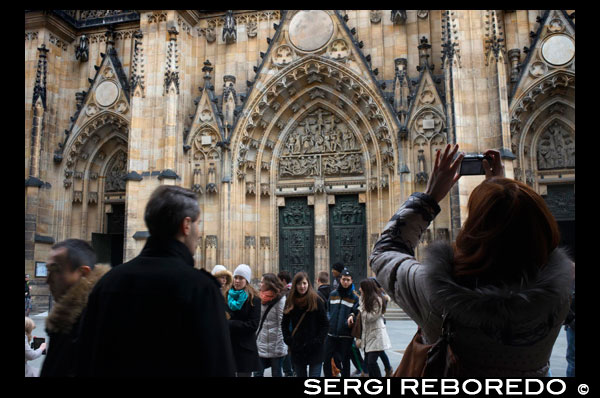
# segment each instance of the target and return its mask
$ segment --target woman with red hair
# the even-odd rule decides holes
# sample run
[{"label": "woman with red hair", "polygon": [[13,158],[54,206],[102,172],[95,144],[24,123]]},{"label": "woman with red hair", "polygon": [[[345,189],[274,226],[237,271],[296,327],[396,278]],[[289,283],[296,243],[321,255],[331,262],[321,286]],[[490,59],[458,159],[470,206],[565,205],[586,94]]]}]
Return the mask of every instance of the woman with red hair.
[{"label": "woman with red hair", "polygon": [[460,364],[460,377],[542,377],[549,374],[549,360],[553,346],[568,311],[573,274],[573,263],[564,251],[557,247],[560,239],[558,227],[543,198],[527,185],[505,177],[499,151],[489,150],[484,153],[492,160],[483,162],[486,178],[471,194],[468,203],[468,216],[454,243],[434,242],[427,247],[422,265],[413,255],[422,233],[440,211],[439,203],[461,176],[457,173],[463,154],[456,155],[459,148],[448,145],[443,153],[438,150],[432,174],[425,193],[413,193],[387,224],[370,257],[370,264],[381,284],[399,306],[420,326],[425,344],[433,344],[441,335],[442,315],[448,317],[453,335],[451,347]]}]

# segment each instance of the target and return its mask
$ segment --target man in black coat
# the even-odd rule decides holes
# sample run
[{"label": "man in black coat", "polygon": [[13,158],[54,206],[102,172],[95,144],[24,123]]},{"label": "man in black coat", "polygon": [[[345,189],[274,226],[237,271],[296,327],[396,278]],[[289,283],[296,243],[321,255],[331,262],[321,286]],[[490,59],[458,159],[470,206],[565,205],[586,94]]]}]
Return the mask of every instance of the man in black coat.
[{"label": "man in black coat", "polygon": [[99,281],[91,293],[81,332],[81,346],[78,376],[188,376],[234,376],[234,365],[228,327],[225,316],[225,306],[218,281],[204,270],[195,269],[193,256],[199,237],[200,211],[195,193],[181,187],[164,185],[154,191],[146,207],[144,219],[151,235],[141,253],[131,261],[115,267]]},{"label": "man in black coat", "polygon": [[106,265],[95,265],[96,257],[93,249],[87,242],[77,239],[68,239],[52,246],[47,262],[48,275],[46,280],[55,302],[45,321],[45,328],[49,339],[47,353],[40,373],[40,377],[65,377],[74,376],[80,323],[90,293],[94,285],[110,268]]}]

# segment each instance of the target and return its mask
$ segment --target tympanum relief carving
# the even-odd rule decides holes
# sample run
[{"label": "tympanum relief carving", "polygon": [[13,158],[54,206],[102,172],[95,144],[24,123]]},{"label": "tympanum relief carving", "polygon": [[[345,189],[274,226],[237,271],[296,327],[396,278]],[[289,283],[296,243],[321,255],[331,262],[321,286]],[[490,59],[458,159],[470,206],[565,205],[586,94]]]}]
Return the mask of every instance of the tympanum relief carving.
[{"label": "tympanum relief carving", "polygon": [[563,125],[556,121],[551,124],[541,136],[537,148],[537,161],[539,170],[565,168],[575,168],[575,146],[574,139]]},{"label": "tympanum relief carving", "polygon": [[296,128],[290,132],[284,145],[279,165],[279,177],[300,177],[346,175],[359,175],[364,173],[363,159],[357,138],[347,125],[330,112],[318,108],[317,111],[309,114],[297,124]]}]

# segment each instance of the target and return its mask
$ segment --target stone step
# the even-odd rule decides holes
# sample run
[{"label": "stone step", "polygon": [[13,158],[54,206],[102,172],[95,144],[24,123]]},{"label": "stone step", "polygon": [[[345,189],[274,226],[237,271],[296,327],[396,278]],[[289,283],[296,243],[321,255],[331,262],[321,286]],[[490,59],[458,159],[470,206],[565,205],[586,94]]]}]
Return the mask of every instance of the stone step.
[{"label": "stone step", "polygon": [[390,302],[387,306],[385,315],[385,319],[388,320],[410,320],[410,317],[396,304],[392,302]]}]

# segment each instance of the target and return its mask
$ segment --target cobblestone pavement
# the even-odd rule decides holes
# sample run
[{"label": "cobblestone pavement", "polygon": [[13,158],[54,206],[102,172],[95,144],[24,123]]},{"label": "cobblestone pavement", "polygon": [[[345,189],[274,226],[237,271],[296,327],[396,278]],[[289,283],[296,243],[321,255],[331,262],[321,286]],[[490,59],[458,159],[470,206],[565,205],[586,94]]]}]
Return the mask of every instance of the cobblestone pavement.
[{"label": "cobblestone pavement", "polygon": [[[417,329],[417,325],[411,320],[388,320],[386,325],[389,336],[392,343],[392,349],[386,351],[390,360],[391,366],[395,369],[400,362],[405,348],[411,340]],[[567,345],[566,340],[566,333],[562,327],[554,346],[550,361],[552,377],[565,377],[566,373],[567,363],[565,358]],[[44,324],[47,313],[30,316],[37,325],[32,334],[34,336],[47,338],[44,328]],[[29,363],[33,366],[41,368],[45,356],[41,357]],[[271,376],[271,369],[266,369],[264,373],[266,377]],[[383,365],[379,362],[380,367],[383,372]]]}]

